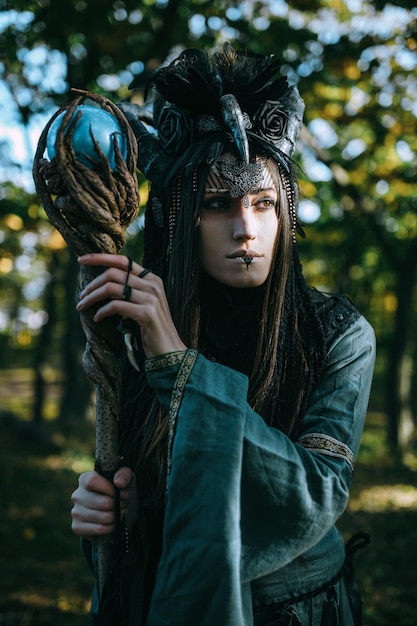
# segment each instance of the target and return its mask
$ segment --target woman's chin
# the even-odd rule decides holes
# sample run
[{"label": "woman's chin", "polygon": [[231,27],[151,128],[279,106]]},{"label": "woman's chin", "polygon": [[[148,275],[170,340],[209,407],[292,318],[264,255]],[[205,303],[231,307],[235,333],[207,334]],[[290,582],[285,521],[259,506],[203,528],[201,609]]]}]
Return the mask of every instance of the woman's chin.
[{"label": "woman's chin", "polygon": [[211,274],[217,281],[231,288],[252,288],[260,286],[264,283],[267,277],[263,272],[252,271],[245,267],[239,272],[234,272],[220,273],[216,275]]}]

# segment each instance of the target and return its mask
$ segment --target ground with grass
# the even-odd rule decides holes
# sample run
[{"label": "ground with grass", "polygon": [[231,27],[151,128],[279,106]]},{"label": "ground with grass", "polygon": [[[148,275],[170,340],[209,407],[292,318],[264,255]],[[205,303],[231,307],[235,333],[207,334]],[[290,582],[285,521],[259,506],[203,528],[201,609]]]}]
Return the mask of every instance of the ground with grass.
[{"label": "ground with grass", "polygon": [[[91,468],[94,445],[93,427],[86,426],[75,435],[64,437],[53,420],[40,430],[4,412],[0,414],[0,472],[1,494],[0,531],[0,626],[80,626],[87,623],[88,604],[92,580],[79,552],[79,543],[70,530],[70,495],[76,484],[79,473]],[[338,526],[347,540],[355,532],[362,531],[371,534],[371,544],[356,556],[356,568],[362,591],[365,615],[364,626],[416,626],[415,595],[417,587],[417,569],[415,563],[417,551],[417,476],[416,457],[411,455],[407,467],[396,464],[391,460],[384,444],[383,416],[370,412],[368,419],[352,488],[350,503]]]}]

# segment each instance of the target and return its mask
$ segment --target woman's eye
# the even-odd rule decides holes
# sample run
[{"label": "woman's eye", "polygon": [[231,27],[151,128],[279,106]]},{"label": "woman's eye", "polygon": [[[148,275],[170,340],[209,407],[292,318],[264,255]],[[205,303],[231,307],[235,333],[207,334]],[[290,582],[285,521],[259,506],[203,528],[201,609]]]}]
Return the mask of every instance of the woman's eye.
[{"label": "woman's eye", "polygon": [[209,199],[203,200],[202,207],[204,210],[213,211],[217,211],[222,212],[228,210],[230,207],[230,200],[223,198],[211,198]]},{"label": "woman's eye", "polygon": [[275,209],[276,207],[276,200],[272,198],[268,197],[269,198],[261,198],[257,199],[255,203],[255,207],[259,210],[266,210]]}]

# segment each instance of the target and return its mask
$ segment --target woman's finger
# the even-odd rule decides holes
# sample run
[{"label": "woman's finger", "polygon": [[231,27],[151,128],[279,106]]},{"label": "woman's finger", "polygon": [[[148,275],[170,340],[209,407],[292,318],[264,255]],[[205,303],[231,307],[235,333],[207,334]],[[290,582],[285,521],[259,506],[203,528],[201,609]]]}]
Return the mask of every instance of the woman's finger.
[{"label": "woman's finger", "polygon": [[[81,265],[111,267],[115,267],[127,271],[129,267],[130,262],[128,257],[124,255],[118,255],[102,253],[90,253],[79,257],[78,260]],[[132,272],[134,269],[132,266]]]},{"label": "woman's finger", "polygon": [[94,537],[106,535],[114,532],[116,528],[114,513],[111,520],[109,521],[104,517],[97,518],[88,516],[85,512],[81,511],[74,507],[71,512],[72,520],[71,527],[74,533],[79,536],[88,537]]},{"label": "woman's finger", "polygon": [[[136,321],[140,324],[150,316],[155,320],[155,310],[168,311],[162,280],[153,274],[151,280],[130,275],[127,281],[126,273],[112,268],[96,278],[81,292],[79,301],[76,306],[77,311],[84,311],[92,306],[103,303],[101,307],[97,309],[94,319],[100,322],[103,318],[118,315],[128,317]],[[128,304],[141,305],[149,308],[150,312],[145,309],[140,310],[133,307],[125,306]],[[128,286],[129,291],[125,292]]]},{"label": "woman's finger", "polygon": [[[150,278],[157,282],[159,280],[151,271],[144,274],[145,270],[139,264],[132,264],[132,270],[116,268],[116,264],[120,265],[120,259],[124,259],[123,265],[127,264],[127,258],[109,255],[102,255],[113,259],[112,265],[92,280],[80,293],[80,301],[82,301],[89,295],[95,292],[101,288],[107,286],[107,291],[98,292],[95,297],[95,302],[101,297],[124,299],[130,300],[132,298],[126,298],[126,288],[134,289],[134,288],[146,291],[150,288],[151,283],[149,279]],[[150,274],[151,275],[147,280],[146,277]],[[142,279],[139,274],[143,274]],[[116,288],[120,285],[121,289]]]},{"label": "woman's finger", "polygon": [[99,322],[109,317],[119,316],[131,319],[139,325],[140,329],[145,356],[149,358],[173,351],[186,349],[173,322],[162,280],[151,272],[145,272],[142,266],[131,261],[128,257],[116,255],[100,254],[93,253],[79,258],[81,264],[108,268],[92,281],[81,293],[81,298],[77,306],[77,311],[84,311],[95,304],[96,308],[93,320]]},{"label": "woman's finger", "polygon": [[99,288],[108,283],[112,283],[122,285],[126,282],[126,278],[127,274],[125,271],[115,268],[111,268],[104,271],[87,284],[80,294],[80,298],[82,298]]},{"label": "woman's finger", "polygon": [[145,268],[128,257],[124,255],[116,255],[101,253],[93,253],[81,256],[77,259],[81,265],[91,266],[96,267],[115,268],[123,271],[125,277],[127,272],[133,276],[139,277],[142,273],[142,278],[146,278],[147,275],[152,274],[151,270],[145,270]]},{"label": "woman's finger", "polygon": [[[79,476],[79,485],[72,495],[73,506],[71,511],[72,521],[72,529],[75,534],[86,537],[95,537],[105,535],[115,531],[116,502],[116,490],[114,485],[96,472],[92,471]],[[116,487],[120,489],[120,510],[122,518],[127,515],[129,520],[135,511],[135,505],[132,512],[128,511],[131,496],[130,489],[135,486],[134,473],[128,468],[121,468],[115,475]]]},{"label": "woman's finger", "polygon": [[113,497],[115,492],[113,483],[95,471],[88,471],[90,472],[85,472],[80,475],[78,481],[79,489],[83,490]]}]

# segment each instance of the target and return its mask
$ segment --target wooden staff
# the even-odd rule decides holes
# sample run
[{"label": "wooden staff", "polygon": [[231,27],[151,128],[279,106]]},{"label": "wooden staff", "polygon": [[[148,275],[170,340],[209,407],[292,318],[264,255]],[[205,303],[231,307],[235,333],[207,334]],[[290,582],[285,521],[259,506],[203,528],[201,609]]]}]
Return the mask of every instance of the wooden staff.
[{"label": "wooden staff", "polygon": [[[93,93],[78,92],[78,96],[66,107],[57,112],[47,124],[39,140],[33,167],[33,175],[37,193],[51,223],[61,234],[69,247],[77,256],[94,252],[118,254],[125,244],[125,230],[138,213],[139,195],[136,176],[137,142],[123,113],[110,101]],[[90,310],[81,314],[81,323],[87,340],[83,360],[83,366],[90,381],[95,385],[96,405],[96,470],[111,479],[119,464],[118,441],[118,427],[121,381],[119,357],[122,347],[122,340],[116,326],[118,320],[106,320],[96,324],[93,320],[95,310]],[[115,117],[127,142],[127,155],[123,156],[119,145],[120,135],[113,135],[115,166],[111,166],[109,160],[94,137],[94,119],[91,124],[91,137],[97,157],[97,162],[92,168],[77,160],[73,143],[74,130],[87,100]],[[112,545],[112,537],[99,539],[98,548],[99,563],[98,580],[100,600],[110,568],[110,556]],[[55,156],[50,160],[44,158],[48,136],[52,123],[63,112],[62,121],[57,132],[55,146]],[[81,267],[81,283],[77,294],[100,273],[101,269]]]}]

